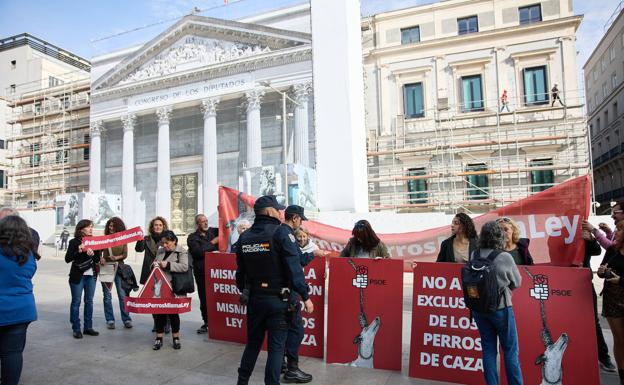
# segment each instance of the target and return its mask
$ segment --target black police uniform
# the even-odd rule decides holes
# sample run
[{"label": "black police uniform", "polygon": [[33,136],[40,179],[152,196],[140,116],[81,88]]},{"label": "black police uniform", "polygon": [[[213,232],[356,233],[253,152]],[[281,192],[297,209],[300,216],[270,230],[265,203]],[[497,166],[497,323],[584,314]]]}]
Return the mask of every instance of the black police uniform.
[{"label": "black police uniform", "polygon": [[309,299],[308,290],[300,263],[300,252],[294,237],[283,231],[279,220],[268,216],[257,215],[251,228],[241,235],[238,242],[236,282],[241,293],[246,287],[250,292],[247,308],[247,327],[248,339],[239,369],[239,384],[246,384],[252,372],[264,339],[265,331],[268,331],[268,354],[265,372],[265,385],[279,384],[280,371],[289,324],[287,317],[288,297],[284,301],[280,295],[281,289],[287,287],[299,293],[304,300]]}]

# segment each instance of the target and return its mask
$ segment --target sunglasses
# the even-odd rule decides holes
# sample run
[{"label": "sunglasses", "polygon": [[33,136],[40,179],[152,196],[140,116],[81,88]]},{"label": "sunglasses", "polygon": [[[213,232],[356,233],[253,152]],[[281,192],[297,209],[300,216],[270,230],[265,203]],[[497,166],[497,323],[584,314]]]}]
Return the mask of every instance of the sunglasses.
[{"label": "sunglasses", "polygon": [[507,223],[511,223],[512,222],[511,218],[505,217],[501,217],[497,219],[496,222],[499,223],[503,222]]}]

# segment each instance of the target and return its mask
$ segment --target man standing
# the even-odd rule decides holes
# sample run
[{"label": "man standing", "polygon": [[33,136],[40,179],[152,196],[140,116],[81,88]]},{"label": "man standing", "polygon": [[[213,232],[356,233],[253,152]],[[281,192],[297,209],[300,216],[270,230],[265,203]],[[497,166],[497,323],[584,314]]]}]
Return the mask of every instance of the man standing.
[{"label": "man standing", "polygon": [[[282,366],[282,371],[284,371],[284,382],[289,383],[307,383],[313,380],[311,375],[301,370],[298,366],[299,356],[298,351],[304,336],[304,331],[300,303],[300,296],[296,293],[291,293],[291,297],[289,301],[290,319],[290,324],[285,349],[286,367]],[[285,213],[285,221],[280,227],[280,232],[286,235],[287,239],[294,238],[294,232],[302,225],[302,221],[307,220],[304,214],[304,208],[297,205],[291,205],[286,208]],[[325,251],[317,250],[313,253],[300,253],[300,266],[306,266],[316,256],[322,256],[327,254]]]},{"label": "man standing", "polygon": [[558,100],[561,105],[561,106],[566,107],[564,103],[562,101],[559,95],[558,85],[556,84],[555,83],[552,89],[551,88],[552,98],[552,105],[550,106],[554,107],[555,102]]},{"label": "man standing", "polygon": [[268,351],[264,382],[268,385],[279,384],[281,363],[283,358],[288,329],[287,311],[291,290],[295,291],[303,298],[305,311],[309,313],[313,311],[313,304],[309,298],[308,289],[300,263],[300,253],[295,238],[284,226],[280,226],[279,210],[284,209],[273,195],[259,197],[254,204],[255,220],[251,228],[242,234],[238,241],[236,283],[241,293],[241,303],[247,305],[247,342],[238,371],[238,385],[247,385],[254,367],[264,339],[264,335],[268,330]]},{"label": "man standing", "polygon": [[60,242],[61,240],[60,249],[62,250],[66,250],[67,248],[68,239],[70,234],[68,230],[64,226],[63,230],[60,235]]},{"label": "man standing", "polygon": [[188,236],[187,243],[189,251],[192,257],[194,277],[197,285],[197,291],[200,302],[200,309],[203,321],[203,325],[197,330],[198,335],[207,333],[207,327],[208,323],[206,303],[205,276],[205,264],[204,257],[206,252],[218,251],[218,229],[209,227],[207,217],[203,214],[199,214],[195,216],[196,231]]}]

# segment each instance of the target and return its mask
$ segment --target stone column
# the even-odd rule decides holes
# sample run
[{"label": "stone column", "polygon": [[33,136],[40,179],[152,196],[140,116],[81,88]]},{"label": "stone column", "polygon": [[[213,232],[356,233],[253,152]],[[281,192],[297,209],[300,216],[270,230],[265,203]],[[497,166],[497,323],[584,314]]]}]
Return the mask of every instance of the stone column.
[{"label": "stone column", "polygon": [[260,112],[261,104],[261,100],[265,92],[263,89],[255,89],[246,92],[247,104],[247,168],[258,167],[262,166],[261,124]]},{"label": "stone column", "polygon": [[295,145],[295,163],[308,167],[309,165],[309,143],[308,124],[309,120],[308,113],[308,100],[311,87],[309,83],[300,84],[294,85],[295,100],[297,104],[295,107],[295,133],[294,137]]},{"label": "stone column", "polygon": [[157,173],[156,215],[162,216],[168,220],[171,220],[171,190],[170,183],[171,179],[170,164],[170,148],[169,123],[172,110],[172,106],[166,106],[158,109],[156,112],[158,119]]},{"label": "stone column", "polygon": [[204,121],[203,144],[203,170],[202,174],[203,202],[203,213],[209,218],[216,215],[218,200],[217,171],[217,147],[216,124],[216,109],[219,102],[219,98],[210,98],[202,100],[201,109],[203,113]]},{"label": "stone column", "polygon": [[103,127],[103,122],[99,120],[91,122],[90,129],[89,167],[90,169],[89,178],[89,191],[92,192],[97,193],[101,192],[101,134]]},{"label": "stone column", "polygon": [[133,212],[134,208],[134,141],[133,130],[136,119],[136,115],[132,114],[127,114],[129,115],[122,116],[121,120],[123,124],[123,136],[122,159],[122,184],[121,188],[122,192],[122,216],[127,225],[133,224],[134,218]]}]

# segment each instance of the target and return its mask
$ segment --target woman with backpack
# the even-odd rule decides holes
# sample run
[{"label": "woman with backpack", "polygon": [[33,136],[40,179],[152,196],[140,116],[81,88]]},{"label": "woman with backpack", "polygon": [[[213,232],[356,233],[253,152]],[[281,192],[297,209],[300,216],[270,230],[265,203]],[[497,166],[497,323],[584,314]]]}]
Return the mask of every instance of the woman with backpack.
[{"label": "woman with backpack", "polygon": [[469,256],[477,247],[477,235],[473,221],[466,213],[457,213],[452,221],[451,228],[451,236],[442,242],[436,262],[440,262],[463,263],[467,261]]},{"label": "woman with backpack", "polygon": [[[490,221],[483,225],[478,242],[478,248],[471,257],[471,261],[478,258],[491,260],[492,271],[498,284],[498,292],[503,292],[497,299],[498,305],[495,311],[488,313],[472,310],[472,314],[477,325],[481,339],[485,382],[489,385],[499,385],[499,376],[497,368],[497,345],[499,340],[504,356],[504,362],[508,385],[522,385],[523,381],[518,354],[518,338],[514,314],[512,306],[512,291],[521,285],[521,277],[513,258],[508,252],[503,251],[506,242],[504,232],[496,221]],[[470,293],[466,288],[466,283],[464,279],[464,291]]]},{"label": "woman with backpack", "polygon": [[[71,291],[70,320],[73,332],[73,337],[77,339],[83,338],[83,333],[92,336],[96,336],[100,333],[95,331],[92,324],[93,300],[96,284],[97,275],[99,271],[99,264],[104,262],[101,251],[92,249],[83,245],[82,238],[92,235],[93,223],[91,220],[83,219],[78,222],[75,228],[74,238],[70,240],[65,257],[66,263],[71,263],[69,278],[69,283]],[[79,310],[81,301],[84,293],[84,328],[81,333]]]},{"label": "woman with backpack", "polygon": [[[119,303],[121,318],[125,328],[132,328],[132,320],[128,312],[126,312],[124,302],[126,294],[122,286],[122,281],[119,267],[123,264],[128,254],[128,248],[126,244],[120,246],[116,246],[109,248],[103,250],[103,257],[106,262],[113,269],[115,273],[113,282],[101,282],[103,297],[104,310],[107,327],[109,329],[115,329],[115,321],[112,303],[111,289],[114,282],[116,290]],[[126,230],[126,226],[120,217],[112,217],[106,222],[104,234],[109,235]]]}]

